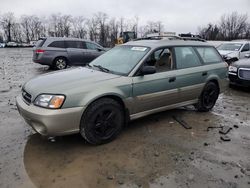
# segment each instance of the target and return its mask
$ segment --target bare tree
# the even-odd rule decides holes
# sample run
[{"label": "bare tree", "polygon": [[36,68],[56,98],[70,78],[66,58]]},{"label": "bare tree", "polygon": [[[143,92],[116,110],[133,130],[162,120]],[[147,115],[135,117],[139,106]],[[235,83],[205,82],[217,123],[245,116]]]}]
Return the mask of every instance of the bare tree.
[{"label": "bare tree", "polygon": [[107,44],[107,38],[108,34],[107,29],[108,31],[107,27],[108,28],[106,24],[108,17],[108,15],[107,14],[102,12],[98,12],[98,13],[94,15],[94,19],[95,19],[98,25],[99,33],[99,41],[101,45],[106,46]]},{"label": "bare tree", "polygon": [[208,40],[229,40],[245,38],[250,38],[250,30],[249,32],[250,27],[250,23],[247,22],[248,17],[247,14],[239,14],[236,12],[234,12],[230,14],[225,14],[222,16],[218,25],[216,24],[209,23],[207,26],[198,28],[200,36]]},{"label": "bare tree", "polygon": [[199,36],[200,36],[205,39],[210,40],[220,40],[221,36],[220,30],[218,26],[216,24],[214,25],[211,23],[210,22],[207,26],[199,28],[198,31],[199,29]]},{"label": "bare tree", "polygon": [[0,29],[0,43],[2,43],[4,41],[3,34]]},{"label": "bare tree", "polygon": [[21,27],[19,23],[13,23],[11,28],[12,28],[11,32],[12,40],[18,42],[23,42],[22,39],[23,39],[22,34]]},{"label": "bare tree", "polygon": [[241,38],[243,38],[243,34],[246,29],[247,25],[247,18],[248,18],[247,14],[238,14],[237,12],[233,12],[233,13],[226,15],[226,14],[221,17],[220,24],[220,30],[223,37],[227,40],[231,40]]},{"label": "bare tree", "polygon": [[120,29],[121,34],[124,30],[124,19],[125,18],[121,17],[119,22],[120,28]]},{"label": "bare tree", "polygon": [[97,41],[98,35],[98,24],[95,18],[92,18],[87,20],[87,25],[89,33],[90,40],[95,41]]},{"label": "bare tree", "polygon": [[66,37],[70,36],[70,32],[71,26],[72,16],[70,15],[61,15],[61,13],[57,13],[59,14],[52,14],[49,19],[50,24],[49,31],[48,31],[50,36],[61,37]]},{"label": "bare tree", "polygon": [[250,23],[248,23],[245,31],[245,37],[246,39],[250,39]]},{"label": "bare tree", "polygon": [[75,37],[80,38],[86,38],[87,30],[86,26],[87,22],[87,21],[84,17],[80,16],[78,17],[74,17],[71,22],[72,22],[73,27],[72,31],[72,35]]},{"label": "bare tree", "polygon": [[135,16],[134,19],[133,31],[135,32],[136,38],[138,34],[139,17],[137,16]]},{"label": "bare tree", "polygon": [[29,25],[31,24],[31,20],[30,16],[24,15],[22,17],[21,15],[20,23],[22,27],[24,34],[26,38],[26,42],[29,43],[30,41],[30,36],[31,38],[30,34],[31,35],[30,31],[30,27]]},{"label": "bare tree", "polygon": [[112,18],[109,23],[110,29],[110,40],[111,46],[114,46],[115,45],[115,41],[116,41],[119,34],[119,22],[115,20],[117,19],[113,18]]},{"label": "bare tree", "polygon": [[0,22],[5,34],[7,38],[8,43],[10,41],[12,41],[12,30],[15,23],[15,19],[14,14],[15,13],[10,12],[3,14],[1,17],[1,18]]},{"label": "bare tree", "polygon": [[139,28],[139,32],[141,37],[145,37],[147,34],[152,33],[159,33],[163,31],[164,26],[161,21],[149,21],[148,20],[147,25],[144,25]]},{"label": "bare tree", "polygon": [[157,29],[159,33],[162,32],[163,32],[164,28],[164,26],[161,21],[157,21],[156,23],[157,25]]},{"label": "bare tree", "polygon": [[63,15],[60,20],[61,24],[61,35],[64,37],[69,37],[70,33],[71,24],[72,16],[70,15]]}]

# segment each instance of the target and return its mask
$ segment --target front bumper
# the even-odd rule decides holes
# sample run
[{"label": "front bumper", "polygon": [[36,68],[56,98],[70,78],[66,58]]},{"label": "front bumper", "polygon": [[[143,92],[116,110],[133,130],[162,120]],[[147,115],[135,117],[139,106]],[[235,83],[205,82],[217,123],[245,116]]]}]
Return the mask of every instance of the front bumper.
[{"label": "front bumper", "polygon": [[245,80],[238,77],[238,74],[233,75],[235,74],[229,74],[229,76],[230,84],[242,86],[246,87],[250,87],[250,80]]},{"label": "front bumper", "polygon": [[24,119],[34,130],[42,135],[47,136],[56,136],[72,134],[79,132],[80,123],[82,115],[84,109],[83,107],[79,107],[63,109],[47,109],[35,106],[32,104],[28,105],[23,101],[22,96],[18,96],[16,99],[16,103],[18,110],[20,114]]}]

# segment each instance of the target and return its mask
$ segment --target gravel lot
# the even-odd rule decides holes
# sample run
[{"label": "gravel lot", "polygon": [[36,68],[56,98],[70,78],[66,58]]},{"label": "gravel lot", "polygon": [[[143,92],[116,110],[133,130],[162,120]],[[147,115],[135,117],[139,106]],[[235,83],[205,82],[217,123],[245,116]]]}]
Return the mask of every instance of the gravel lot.
[{"label": "gravel lot", "polygon": [[[250,188],[250,90],[241,88],[228,88],[219,98],[212,112],[204,113],[198,113],[191,107],[177,109],[149,116],[130,123],[116,140],[109,144],[98,146],[92,146],[88,144],[78,135],[74,135],[57,138],[55,142],[51,142],[37,134],[27,125],[19,114],[15,105],[15,97],[20,94],[21,85],[30,78],[50,71],[45,67],[31,62],[32,52],[31,48],[19,49],[0,49],[0,153],[0,188],[8,187],[12,188],[19,187],[81,187],[85,188],[123,187],[143,187],[147,188],[170,187],[191,187],[232,188],[236,187],[245,188]],[[229,126],[233,129],[227,134],[232,141],[224,142],[220,138],[219,128],[212,128],[207,131],[207,127],[218,127],[220,126]],[[173,119],[173,115],[178,116],[190,125],[193,129],[186,129]]]}]

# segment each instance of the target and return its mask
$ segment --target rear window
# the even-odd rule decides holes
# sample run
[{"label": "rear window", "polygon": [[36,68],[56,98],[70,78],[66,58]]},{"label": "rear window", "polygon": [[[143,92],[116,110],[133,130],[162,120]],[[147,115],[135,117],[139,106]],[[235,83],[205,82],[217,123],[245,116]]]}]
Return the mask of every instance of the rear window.
[{"label": "rear window", "polygon": [[81,41],[65,41],[67,48],[76,48],[85,49],[85,46],[83,42]]},{"label": "rear window", "polygon": [[64,48],[65,48],[65,46],[64,41],[55,41],[48,45],[48,47]]},{"label": "rear window", "polygon": [[39,40],[37,41],[35,46],[38,47],[42,47],[46,40],[47,39],[41,39],[43,40]]},{"label": "rear window", "polygon": [[209,63],[214,63],[221,62],[221,57],[213,47],[196,47],[196,48],[204,63],[208,64]]}]

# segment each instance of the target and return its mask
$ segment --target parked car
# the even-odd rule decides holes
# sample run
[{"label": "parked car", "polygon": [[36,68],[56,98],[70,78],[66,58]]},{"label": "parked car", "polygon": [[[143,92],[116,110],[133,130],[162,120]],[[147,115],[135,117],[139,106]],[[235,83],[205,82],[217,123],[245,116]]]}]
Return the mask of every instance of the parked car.
[{"label": "parked car", "polygon": [[8,42],[7,44],[6,42],[6,47],[18,47],[18,43],[14,42]]},{"label": "parked car", "polygon": [[65,69],[69,65],[85,65],[90,62],[94,59],[102,54],[106,51],[103,47],[98,44],[94,42],[75,38],[65,38],[51,37],[49,38],[44,38],[38,41],[35,46],[33,50],[33,61],[40,64],[44,65],[48,65],[53,68],[60,69]]},{"label": "parked car", "polygon": [[89,143],[96,144],[100,144],[108,142],[114,139],[119,133],[127,121],[136,119],[154,113],[170,109],[188,105],[194,105],[198,111],[208,111],[212,109],[215,104],[219,94],[224,89],[227,84],[227,65],[223,60],[216,49],[207,43],[194,41],[168,40],[143,40],[129,42],[125,44],[117,46],[91,62],[88,66],[46,74],[30,80],[22,88],[22,95],[17,97],[17,105],[19,112],[30,126],[37,132],[46,136],[52,136],[65,135],[75,133],[80,133]]},{"label": "parked car", "polygon": [[217,48],[219,52],[225,60],[229,62],[229,64],[232,62],[236,61],[236,60],[248,57],[250,57],[250,41],[234,41],[232,42],[227,42],[223,43],[219,46]]},{"label": "parked car", "polygon": [[250,87],[250,58],[246,59],[242,59],[233,63],[229,66],[229,76],[230,84],[234,85],[238,85],[243,86]]},{"label": "parked car", "polygon": [[4,48],[5,47],[5,43],[0,43],[0,48]]}]

